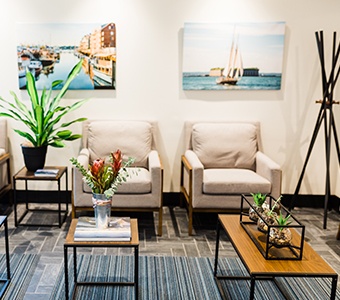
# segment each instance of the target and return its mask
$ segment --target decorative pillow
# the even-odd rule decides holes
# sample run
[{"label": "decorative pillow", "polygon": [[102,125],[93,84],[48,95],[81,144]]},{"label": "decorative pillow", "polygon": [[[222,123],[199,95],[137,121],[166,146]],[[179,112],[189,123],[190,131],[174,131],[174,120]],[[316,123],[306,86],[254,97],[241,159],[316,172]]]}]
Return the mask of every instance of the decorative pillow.
[{"label": "decorative pillow", "polygon": [[148,160],[148,156],[151,150],[152,140],[152,127],[150,123],[141,121],[94,121],[89,124],[88,129],[88,146],[90,154],[90,160],[92,161],[98,158],[108,158],[110,152],[120,149],[121,150],[125,160],[129,157],[133,157],[136,159],[134,165],[135,166],[143,167],[147,168]]},{"label": "decorative pillow", "polygon": [[192,138],[192,147],[205,168],[244,168],[254,170],[255,164],[255,155],[257,151],[257,144],[256,127],[254,124],[246,123],[198,123],[193,125]]}]

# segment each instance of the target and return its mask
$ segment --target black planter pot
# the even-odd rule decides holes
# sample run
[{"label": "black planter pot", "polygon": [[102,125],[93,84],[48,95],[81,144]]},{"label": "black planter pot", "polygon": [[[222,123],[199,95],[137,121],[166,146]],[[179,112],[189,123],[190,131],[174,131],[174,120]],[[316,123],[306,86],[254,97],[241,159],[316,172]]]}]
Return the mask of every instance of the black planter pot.
[{"label": "black planter pot", "polygon": [[25,165],[28,171],[30,171],[34,172],[38,169],[42,169],[44,167],[47,150],[47,146],[35,147],[28,147],[21,145],[25,164]]}]

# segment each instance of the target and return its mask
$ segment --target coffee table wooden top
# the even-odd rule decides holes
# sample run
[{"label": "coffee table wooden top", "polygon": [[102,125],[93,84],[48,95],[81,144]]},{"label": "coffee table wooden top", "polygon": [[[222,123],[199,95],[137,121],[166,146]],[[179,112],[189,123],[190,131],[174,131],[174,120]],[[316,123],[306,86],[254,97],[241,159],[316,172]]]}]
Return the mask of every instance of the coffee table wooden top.
[{"label": "coffee table wooden top", "polygon": [[325,275],[330,276],[336,276],[337,274],[312,248],[308,243],[304,242],[303,256],[302,260],[266,260],[240,224],[240,215],[218,215],[219,219],[223,228],[229,236],[232,243],[240,258],[250,274],[264,274],[280,276],[294,275],[306,275],[321,276]]},{"label": "coffee table wooden top", "polygon": [[138,226],[137,219],[130,219],[131,225],[131,240],[129,241],[74,241],[74,234],[78,220],[79,219],[72,219],[70,227],[64,243],[65,246],[86,246],[90,247],[91,245],[96,246],[102,246],[104,247],[106,245],[110,247],[114,246],[121,247],[125,247],[138,246],[139,244],[138,230]]}]

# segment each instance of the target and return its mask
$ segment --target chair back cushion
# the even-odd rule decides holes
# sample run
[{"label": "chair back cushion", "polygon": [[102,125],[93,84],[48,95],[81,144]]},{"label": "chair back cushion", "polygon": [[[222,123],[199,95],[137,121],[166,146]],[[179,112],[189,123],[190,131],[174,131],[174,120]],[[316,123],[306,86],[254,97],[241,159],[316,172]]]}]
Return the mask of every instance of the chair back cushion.
[{"label": "chair back cushion", "polygon": [[204,166],[204,168],[241,168],[255,170],[255,155],[257,151],[257,130],[255,125],[250,123],[197,123],[193,125],[192,136],[192,148]]},{"label": "chair back cushion", "polygon": [[112,151],[121,150],[125,160],[129,157],[135,158],[134,166],[143,167],[148,167],[148,156],[151,150],[152,142],[152,127],[150,123],[143,121],[112,121],[108,120],[106,121],[94,121],[89,123],[87,127],[87,144],[90,154],[90,160],[92,161],[98,158],[107,158]]}]

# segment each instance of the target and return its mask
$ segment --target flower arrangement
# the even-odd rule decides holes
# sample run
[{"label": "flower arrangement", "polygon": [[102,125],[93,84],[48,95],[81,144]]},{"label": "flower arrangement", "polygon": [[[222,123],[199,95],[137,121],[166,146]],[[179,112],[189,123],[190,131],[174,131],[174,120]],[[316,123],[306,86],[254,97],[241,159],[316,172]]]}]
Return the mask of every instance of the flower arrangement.
[{"label": "flower arrangement", "polygon": [[127,161],[123,163],[123,157],[121,152],[119,149],[115,152],[111,152],[109,158],[109,163],[105,165],[105,161],[103,159],[99,158],[93,161],[90,165],[88,171],[74,158],[69,159],[75,167],[79,169],[83,177],[84,182],[92,189],[92,193],[99,194],[104,194],[106,198],[110,198],[117,190],[118,186],[125,182],[130,175],[126,169],[133,164],[136,159],[129,157]]}]

